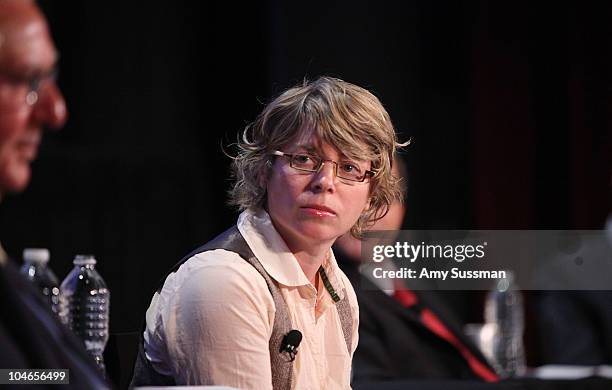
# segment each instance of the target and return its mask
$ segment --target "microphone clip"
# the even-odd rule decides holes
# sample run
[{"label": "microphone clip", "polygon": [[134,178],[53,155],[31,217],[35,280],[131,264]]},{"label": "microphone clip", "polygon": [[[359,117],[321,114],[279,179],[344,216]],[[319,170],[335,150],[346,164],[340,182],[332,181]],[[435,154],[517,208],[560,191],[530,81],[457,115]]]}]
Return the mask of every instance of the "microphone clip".
[{"label": "microphone clip", "polygon": [[302,339],[302,333],[298,330],[290,330],[283,338],[281,345],[280,353],[286,352],[288,353],[291,361],[294,361],[298,351],[298,347]]}]

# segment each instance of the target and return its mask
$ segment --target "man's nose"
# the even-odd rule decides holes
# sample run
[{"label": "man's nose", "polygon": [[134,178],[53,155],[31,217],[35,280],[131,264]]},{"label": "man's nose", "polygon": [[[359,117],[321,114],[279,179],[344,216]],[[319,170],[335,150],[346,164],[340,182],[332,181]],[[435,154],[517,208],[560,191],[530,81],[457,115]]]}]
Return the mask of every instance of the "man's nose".
[{"label": "man's nose", "polygon": [[66,103],[62,94],[57,85],[54,82],[44,86],[39,92],[39,99],[34,105],[32,115],[33,115],[33,119],[41,125],[53,129],[59,129],[65,124],[67,117],[67,112]]}]

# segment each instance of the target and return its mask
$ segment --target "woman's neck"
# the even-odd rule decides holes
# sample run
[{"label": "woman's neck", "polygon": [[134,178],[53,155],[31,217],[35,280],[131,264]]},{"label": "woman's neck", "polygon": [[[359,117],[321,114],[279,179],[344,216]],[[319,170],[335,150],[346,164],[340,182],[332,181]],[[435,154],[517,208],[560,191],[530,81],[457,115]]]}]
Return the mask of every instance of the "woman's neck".
[{"label": "woman's neck", "polygon": [[331,247],[336,239],[314,241],[310,240],[306,242],[303,237],[297,237],[289,230],[284,228],[281,224],[277,224],[274,219],[270,216],[271,221],[277,231],[281,236],[289,249],[296,258],[303,272],[313,286],[317,288],[318,284],[318,280],[317,276],[319,268],[323,265],[330,255]]},{"label": "woman's neck", "polygon": [[295,251],[293,253],[304,273],[312,285],[316,288],[318,287],[318,270],[326,261],[330,253],[330,246],[326,246],[317,251]]}]

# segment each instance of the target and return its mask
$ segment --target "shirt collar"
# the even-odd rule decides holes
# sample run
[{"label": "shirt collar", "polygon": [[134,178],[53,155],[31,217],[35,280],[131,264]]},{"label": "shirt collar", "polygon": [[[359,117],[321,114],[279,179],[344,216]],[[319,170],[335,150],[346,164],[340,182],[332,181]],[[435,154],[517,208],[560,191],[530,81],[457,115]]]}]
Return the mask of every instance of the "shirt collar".
[{"label": "shirt collar", "polygon": [[[279,283],[288,286],[296,287],[311,284],[302,270],[297,260],[275,228],[268,213],[264,209],[257,210],[247,209],[240,214],[237,224],[238,228],[252,251],[269,275]],[[332,251],[330,248],[330,255],[323,265],[324,270],[333,289],[339,297],[343,298],[343,289],[338,276],[339,269]]]}]

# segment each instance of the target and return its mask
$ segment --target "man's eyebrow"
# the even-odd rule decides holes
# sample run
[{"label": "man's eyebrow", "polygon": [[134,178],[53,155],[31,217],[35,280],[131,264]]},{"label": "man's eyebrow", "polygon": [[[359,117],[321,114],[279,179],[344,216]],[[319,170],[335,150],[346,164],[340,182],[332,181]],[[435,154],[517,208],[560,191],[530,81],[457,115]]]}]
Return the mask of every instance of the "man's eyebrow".
[{"label": "man's eyebrow", "polygon": [[57,50],[53,53],[55,53],[54,61],[53,62],[51,65],[51,66],[45,73],[49,74],[57,72],[59,70],[60,56],[59,52]]},{"label": "man's eyebrow", "polygon": [[7,70],[8,73],[12,73],[14,76],[21,77],[44,77],[49,76],[56,73],[59,69],[59,58],[56,58],[53,62],[50,67],[46,69],[37,64],[26,64],[28,63],[20,64],[17,68],[20,70],[13,71]]}]

